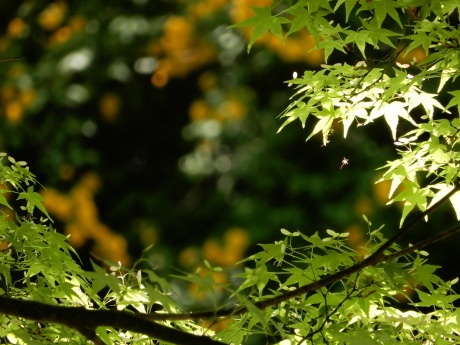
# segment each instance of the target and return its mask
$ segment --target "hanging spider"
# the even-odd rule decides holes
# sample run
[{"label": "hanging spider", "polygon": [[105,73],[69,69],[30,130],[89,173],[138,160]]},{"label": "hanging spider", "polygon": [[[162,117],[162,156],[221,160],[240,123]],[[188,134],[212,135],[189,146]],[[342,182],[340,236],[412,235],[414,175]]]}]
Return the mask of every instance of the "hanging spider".
[{"label": "hanging spider", "polygon": [[341,169],[346,165],[348,165],[349,161],[349,159],[344,157],[342,161],[342,164],[340,168]]}]

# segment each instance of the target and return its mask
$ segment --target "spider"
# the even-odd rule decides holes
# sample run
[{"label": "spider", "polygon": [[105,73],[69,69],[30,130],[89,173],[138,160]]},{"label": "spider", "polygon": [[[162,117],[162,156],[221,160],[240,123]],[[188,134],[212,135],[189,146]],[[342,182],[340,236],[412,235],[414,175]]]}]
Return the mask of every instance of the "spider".
[{"label": "spider", "polygon": [[346,165],[347,165],[349,161],[350,160],[344,157],[342,161],[342,164],[340,168],[341,169]]}]

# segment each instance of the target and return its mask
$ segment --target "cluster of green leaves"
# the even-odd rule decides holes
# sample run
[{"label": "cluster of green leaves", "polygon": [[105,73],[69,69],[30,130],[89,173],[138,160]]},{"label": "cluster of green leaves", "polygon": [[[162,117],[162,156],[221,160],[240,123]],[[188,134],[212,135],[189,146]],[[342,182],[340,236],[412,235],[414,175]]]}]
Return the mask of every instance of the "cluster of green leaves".
[{"label": "cluster of green leaves", "polygon": [[[0,163],[0,181],[10,189],[10,196],[0,193],[0,203],[6,208],[0,215],[0,298],[41,302],[43,306],[82,307],[88,310],[116,310],[120,316],[137,315],[139,321],[155,320],[184,333],[182,344],[188,343],[187,334],[204,334],[220,342],[240,344],[255,335],[271,338],[270,342],[282,344],[448,344],[460,342],[460,314],[454,303],[459,297],[452,288],[458,279],[446,282],[434,274],[437,267],[426,263],[426,252],[408,249],[401,250],[394,242],[411,227],[407,227],[389,241],[365,218],[369,228],[369,241],[358,251],[347,244],[348,234],[327,230],[327,237],[283,230],[284,240],[262,245],[262,250],[243,261],[248,267],[236,277],[229,305],[206,312],[181,313],[170,285],[150,269],[126,268],[110,262],[105,268],[94,264],[91,272],[84,272],[77,263],[78,258],[64,236],[55,231],[40,197],[34,190],[35,178],[24,163],[2,155]],[[401,223],[412,209],[429,210],[440,200],[449,196],[459,215],[458,196],[450,192],[458,190],[459,155],[458,151],[460,121],[451,114],[441,119],[437,110],[446,113],[460,102],[458,89],[451,92],[452,97],[445,106],[437,97],[457,75],[459,60],[459,30],[449,22],[451,15],[460,8],[457,1],[389,0],[353,1],[306,1],[276,2],[273,7],[254,8],[256,16],[240,24],[255,26],[249,47],[265,32],[270,31],[283,40],[283,25],[289,25],[286,36],[307,27],[328,59],[336,50],[353,54],[357,62],[327,65],[317,72],[309,72],[288,82],[296,85],[293,102],[282,115],[288,124],[299,118],[304,126],[311,116],[317,121],[309,137],[322,131],[324,144],[328,144],[334,123],[343,122],[345,138],[352,124],[367,125],[382,116],[388,124],[401,158],[386,164],[383,179],[392,181],[391,195],[402,185],[406,186],[392,200],[405,202]],[[148,344],[153,342],[147,330],[134,332],[117,321],[117,327],[98,327],[93,335],[85,326],[67,320],[63,325],[39,321],[47,318],[39,313],[28,319],[13,311],[7,312],[0,303],[0,338],[13,344],[84,343],[84,337],[97,343]],[[212,293],[216,284],[211,273],[221,270],[207,264],[208,273],[185,274],[181,279],[198,285],[198,290]],[[408,66],[394,64],[402,46],[407,52],[421,45],[429,55],[425,61]],[[201,319],[231,318],[232,322],[224,331],[216,334],[200,326]],[[398,135],[400,116],[414,126],[404,134]],[[333,20],[332,15],[344,6],[346,26]],[[426,80],[440,80],[436,93],[428,92]],[[383,57],[370,59],[370,48],[382,52]],[[400,297],[409,301],[404,311],[398,303]],[[161,344],[169,343],[162,334],[157,334]],[[434,240],[417,244],[418,249]],[[458,226],[446,233],[459,232]]]},{"label": "cluster of green leaves", "polygon": [[[63,235],[54,232],[49,225],[50,219],[46,212],[39,194],[33,191],[33,186],[36,182],[34,175],[29,171],[25,162],[16,162],[12,157],[8,157],[7,164],[3,164],[7,154],[1,154],[0,180],[3,185],[9,186],[12,190],[2,189],[1,203],[3,208],[0,214],[0,241],[2,248],[0,258],[0,294],[6,296],[27,298],[47,302],[59,299],[64,303],[82,303],[78,288],[82,282],[75,278],[82,272],[71,257],[72,249]],[[33,322],[14,320],[5,315],[0,315],[0,338],[16,343],[20,340],[26,343],[39,338],[59,339],[64,338],[70,339],[74,336],[74,332],[61,330],[52,326],[43,330]],[[14,210],[12,201],[4,197],[7,191],[10,199],[15,196],[16,202],[22,201],[16,215],[9,214]],[[39,222],[35,221],[33,214],[36,207],[46,216],[41,218]]]},{"label": "cluster of green leaves", "polygon": [[[256,40],[266,33],[271,32],[282,40],[300,30],[306,28],[318,43],[317,49],[324,49],[326,60],[336,50],[346,53],[352,51],[350,44],[354,44],[365,59],[368,46],[378,49],[383,45],[396,48],[396,43],[389,38],[396,37],[410,41],[407,52],[421,46],[427,51],[434,45],[440,53],[431,57],[429,61],[447,60],[441,54],[446,53],[446,48],[453,47],[458,47],[458,31],[455,27],[450,25],[449,16],[458,9],[458,3],[454,0],[397,0],[383,1],[377,0],[365,1],[343,0],[336,1],[306,0],[295,1],[289,0],[275,1],[271,7],[252,7],[256,15],[239,23],[233,27],[250,26],[254,28],[248,48],[248,52]],[[335,16],[342,5],[345,7],[345,24],[352,26],[343,28]],[[403,15],[407,10],[411,10],[413,22]],[[455,60],[455,54],[450,56],[448,60]],[[407,35],[408,25],[412,31]]]},{"label": "cluster of green leaves", "polygon": [[[460,156],[457,149],[459,139],[460,121],[458,117],[450,121],[446,119],[432,120],[426,123],[417,124],[417,129],[408,132],[405,136],[400,138],[395,144],[405,148],[399,151],[401,158],[388,163],[382,168],[387,168],[382,180],[391,180],[391,186],[390,195],[392,195],[401,183],[405,188],[391,201],[405,201],[402,215],[401,224],[410,211],[416,207],[425,212],[428,203],[426,198],[431,197],[431,204],[453,189],[459,174],[460,164]],[[460,201],[458,193],[449,198],[460,220]],[[421,173],[431,182],[422,187],[417,178],[417,172]]]},{"label": "cluster of green leaves", "polygon": [[[460,341],[459,313],[452,303],[460,297],[451,288],[459,280],[444,282],[434,273],[437,267],[426,263],[426,251],[420,251],[403,259],[365,268],[329,286],[323,286],[312,292],[260,310],[253,303],[262,300],[271,299],[334,274],[361,261],[364,257],[369,255],[385,241],[379,229],[370,231],[369,240],[363,250],[365,255],[350,248],[347,244],[348,233],[339,233],[327,229],[327,237],[322,237],[317,233],[311,236],[296,232],[292,233],[284,229],[285,239],[272,244],[261,245],[262,251],[245,259],[253,265],[239,276],[244,279],[237,292],[246,292],[246,296],[239,301],[251,311],[218,335],[225,341],[240,343],[249,335],[261,333],[278,340],[280,344],[382,344],[386,343],[411,344],[417,343],[432,344],[450,344]],[[410,302],[404,311],[398,308],[399,300],[407,298]],[[388,253],[398,251],[399,247],[394,244]],[[413,290],[417,292],[412,296],[408,293]]]},{"label": "cluster of green leaves", "polygon": [[[170,290],[168,283],[159,277],[151,270],[140,271],[133,268],[129,269],[113,263],[106,262],[106,268],[93,264],[94,271],[86,272],[79,266],[77,254],[67,241],[67,237],[56,231],[38,193],[34,192],[33,186],[38,182],[23,161],[16,161],[2,152],[0,162],[0,182],[6,189],[1,189],[0,202],[3,208],[0,213],[0,296],[41,302],[51,305],[82,307],[89,309],[109,309],[123,310],[129,307],[141,313],[148,313],[153,304],[161,304],[164,309],[170,312],[177,311],[176,304],[166,293]],[[41,324],[34,321],[9,316],[0,312],[0,343],[23,344],[60,343],[80,344],[85,343],[85,338],[78,332],[72,329],[53,324]],[[100,338],[111,344],[115,342],[128,343],[134,341],[138,344],[150,344],[149,338],[144,336],[135,336],[128,332],[119,332],[113,329],[100,329],[97,333]]]},{"label": "cluster of green leaves", "polygon": [[[434,202],[450,190],[456,182],[460,166],[458,151],[459,130],[458,113],[460,95],[457,89],[449,93],[453,96],[444,106],[438,96],[450,88],[459,74],[460,60],[460,29],[453,21],[458,20],[459,2],[454,0],[418,1],[397,0],[381,1],[323,1],[316,0],[295,2],[283,1],[276,2],[271,8],[254,9],[256,15],[237,26],[254,25],[254,29],[249,47],[265,32],[270,31],[282,39],[306,27],[317,42],[317,49],[323,49],[327,60],[333,53],[342,52],[352,57],[351,62],[323,65],[319,71],[306,71],[301,77],[288,81],[295,91],[290,104],[280,116],[286,120],[281,128],[298,119],[305,128],[307,120],[313,118],[316,122],[307,139],[318,133],[322,133],[324,146],[328,143],[335,124],[342,123],[344,138],[352,125],[364,126],[383,116],[389,126],[396,146],[406,148],[399,151],[401,158],[387,164],[383,179],[392,181],[391,198],[399,185],[403,184],[405,188],[394,196],[392,200],[405,202],[401,225],[409,212],[416,207],[423,212],[430,202]],[[403,56],[417,48],[422,48],[428,57],[422,61],[412,61],[412,65],[397,62],[398,56]],[[401,132],[400,118],[408,121],[415,129],[405,132]],[[343,5],[345,10],[345,17],[342,24],[334,15]],[[458,195],[450,198],[459,216]],[[427,92],[438,82],[436,93]],[[444,119],[436,119],[442,111]],[[450,112],[455,107],[456,116]]]},{"label": "cluster of green leaves", "polygon": [[[316,233],[310,236],[282,229],[285,238],[272,244],[261,244],[263,250],[242,261],[247,265],[244,272],[234,277],[237,287],[228,287],[232,294],[227,305],[207,312],[181,313],[176,301],[178,297],[167,281],[160,277],[151,269],[128,268],[109,262],[103,267],[93,264],[93,271],[86,272],[77,264],[78,257],[63,235],[55,231],[39,196],[32,187],[37,181],[24,162],[17,162],[10,157],[3,165],[4,153],[0,162],[0,181],[8,186],[9,199],[4,197],[0,200],[5,209],[1,212],[0,231],[0,298],[41,302],[41,306],[82,307],[88,310],[111,310],[137,315],[140,319],[155,320],[189,334],[204,334],[218,340],[212,344],[228,343],[241,344],[254,335],[262,334],[280,344],[384,344],[390,341],[405,344],[417,342],[444,344],[460,341],[460,314],[452,303],[460,297],[453,292],[452,286],[458,279],[446,283],[433,273],[437,267],[425,263],[426,252],[420,251],[374,265],[366,265],[337,279],[332,284],[320,283],[322,279],[358,266],[367,257],[372,257],[386,241],[379,229],[370,231],[372,224],[364,217],[369,227],[369,240],[359,252],[347,245],[348,234],[327,230],[327,237],[321,237]],[[0,304],[0,340],[14,344],[67,343],[80,344],[85,342],[85,324],[81,325],[81,320],[62,317],[64,325],[35,321],[47,318],[37,310],[31,320],[17,316],[16,311],[6,310]],[[99,344],[151,344],[152,338],[140,332],[131,332],[128,325],[117,323],[118,327],[99,327],[93,331]],[[176,277],[197,284],[199,291],[212,292],[217,285],[211,273],[222,270],[207,264],[208,274],[197,272]],[[200,320],[209,319],[217,320],[223,317],[233,319],[227,329],[216,334],[203,327]],[[401,311],[397,306],[398,296],[409,299],[409,310]],[[312,283],[316,285],[307,293],[289,295],[297,290]],[[394,243],[382,254],[392,255],[401,249]],[[413,299],[409,293],[413,288],[417,292]],[[4,210],[16,210],[14,216]],[[160,344],[171,344],[160,340]]]}]

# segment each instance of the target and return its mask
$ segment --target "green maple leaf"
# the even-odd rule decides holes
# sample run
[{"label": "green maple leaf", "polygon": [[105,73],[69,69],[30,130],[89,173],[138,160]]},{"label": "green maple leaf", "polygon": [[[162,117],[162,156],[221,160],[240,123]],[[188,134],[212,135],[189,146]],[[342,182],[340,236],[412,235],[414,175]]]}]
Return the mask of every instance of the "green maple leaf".
[{"label": "green maple leaf", "polygon": [[231,28],[236,27],[241,27],[252,26],[254,27],[252,32],[250,41],[248,45],[247,51],[249,53],[252,46],[256,40],[269,31],[271,32],[281,40],[284,42],[283,32],[282,28],[282,24],[291,23],[287,18],[283,17],[272,16],[270,7],[258,7],[250,6],[256,15],[241,22],[234,25],[230,26]]},{"label": "green maple leaf", "polygon": [[363,57],[366,59],[365,49],[366,47],[366,43],[369,44],[373,44],[373,38],[371,38],[371,32],[367,30],[354,31],[350,30],[348,35],[345,41],[347,43],[352,43],[356,44],[356,45],[360,51]]},{"label": "green maple leaf", "polygon": [[51,218],[43,204],[44,200],[44,199],[39,193],[35,192],[34,191],[34,187],[30,185],[27,191],[28,192],[23,192],[18,196],[18,200],[25,199],[27,202],[27,207],[30,213],[31,212],[32,212],[35,207],[37,208],[44,213],[47,217],[47,218],[51,220]]},{"label": "green maple leaf", "polygon": [[346,17],[346,21],[347,23],[351,13],[352,9],[355,8],[358,3],[356,0],[339,0],[335,6],[334,9],[334,11],[338,11],[337,10],[344,2],[345,4]]},{"label": "green maple leaf", "polygon": [[449,102],[446,107],[447,108],[454,107],[452,106],[457,106],[459,113],[460,111],[460,90],[455,90],[457,91],[448,92],[453,96],[454,96]]},{"label": "green maple leaf", "polygon": [[365,11],[370,11],[374,13],[372,20],[376,21],[378,27],[382,27],[382,22],[386,19],[387,15],[391,17],[395,21],[396,21],[401,28],[403,27],[402,23],[401,23],[397,9],[400,7],[396,1],[382,0],[384,1],[373,1],[365,2],[357,12],[358,13]]},{"label": "green maple leaf", "polygon": [[401,219],[400,223],[400,227],[401,227],[405,219],[410,212],[416,207],[422,212],[426,210],[427,204],[427,197],[432,197],[433,195],[432,191],[428,189],[424,188],[420,188],[417,183],[410,181],[403,181],[404,185],[407,189],[398,194],[391,202],[399,201],[403,201],[404,205]]},{"label": "green maple leaf", "polygon": [[399,121],[399,117],[400,117],[410,122],[415,125],[417,124],[414,121],[410,116],[407,109],[408,104],[403,102],[396,101],[384,104],[380,107],[374,108],[370,115],[370,119],[372,120],[379,117],[383,115],[387,123],[390,127],[392,134],[393,139],[396,140],[396,132]]},{"label": "green maple leaf", "polygon": [[304,8],[296,8],[289,11],[290,14],[295,16],[294,20],[292,21],[290,29],[287,34],[287,36],[293,33],[294,32],[298,31],[305,27],[306,27],[307,23],[311,22],[311,14]]},{"label": "green maple leaf", "polygon": [[431,45],[432,37],[428,36],[425,32],[419,31],[418,30],[417,34],[411,35],[405,37],[406,39],[413,40],[405,50],[404,52],[404,56],[405,56],[411,51],[416,48],[421,47],[424,49],[426,54],[428,54],[430,45]]},{"label": "green maple leaf", "polygon": [[0,190],[0,204],[5,206],[12,210],[14,209],[10,206],[10,205],[4,195],[3,197],[3,194],[8,192],[6,191],[8,190],[0,189]]}]

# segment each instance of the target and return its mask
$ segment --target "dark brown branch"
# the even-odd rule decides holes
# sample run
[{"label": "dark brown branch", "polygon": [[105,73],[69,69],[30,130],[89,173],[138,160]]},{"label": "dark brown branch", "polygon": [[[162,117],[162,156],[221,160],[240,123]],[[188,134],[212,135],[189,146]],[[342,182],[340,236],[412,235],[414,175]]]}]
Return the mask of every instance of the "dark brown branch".
[{"label": "dark brown branch", "polygon": [[[0,296],[0,313],[11,315],[41,322],[49,322],[62,324],[81,332],[84,336],[98,345],[104,344],[97,336],[95,331],[98,326],[106,326],[135,332],[147,335],[157,339],[180,345],[196,345],[200,344],[207,345],[222,345],[223,343],[213,340],[207,337],[194,335],[153,322],[152,320],[183,320],[214,319],[247,313],[248,309],[244,307],[229,308],[220,310],[181,314],[164,314],[160,313],[146,314],[134,314],[122,311],[96,310],[88,310],[84,308],[74,307],[54,306],[38,302],[15,299]],[[372,266],[406,255],[454,234],[460,232],[460,224],[437,235],[431,237],[412,246],[392,254],[384,254],[393,244],[410,230],[416,224],[459,190],[458,185],[454,189],[426,210],[416,216],[395,235],[379,247],[375,252],[365,259],[348,268],[309,284],[270,299],[253,303],[257,308],[263,309],[316,290],[329,285],[360,271],[365,267]]]},{"label": "dark brown branch", "polygon": [[96,345],[106,345],[97,335],[95,329],[86,327],[82,328],[74,328],[78,331],[87,339],[91,341]]},{"label": "dark brown branch", "polygon": [[80,332],[86,337],[99,345],[104,343],[96,336],[95,331],[97,327],[103,326],[130,331],[147,335],[156,339],[180,345],[221,345],[225,344],[209,338],[209,337],[190,334],[183,331],[165,326],[139,317],[135,314],[123,311],[101,310],[90,310],[80,307],[70,307],[50,305],[38,302],[4,297],[0,296],[0,313],[10,315],[40,322],[58,323],[74,329]]},{"label": "dark brown branch", "polygon": [[392,254],[385,255],[385,261],[390,261],[397,258],[404,256],[413,252],[424,248],[439,241],[458,233],[460,233],[460,223],[452,228],[431,237],[427,239],[410,246],[407,248],[399,251]]},{"label": "dark brown branch", "polygon": [[[391,255],[385,255],[384,252],[392,246],[398,240],[413,228],[416,224],[446,201],[455,193],[460,190],[460,186],[456,185],[454,189],[424,211],[413,218],[407,224],[401,228],[399,232],[380,246],[374,253],[362,261],[354,265],[336,273],[326,276],[319,280],[272,298],[254,303],[255,306],[261,309],[280,304],[280,303],[316,290],[334,283],[347,277],[369,266],[374,266],[383,262],[389,261]],[[237,307],[233,308],[229,308],[216,311],[209,311],[180,314],[163,314],[159,313],[149,314],[143,314],[142,317],[151,320],[189,320],[212,319],[247,313],[248,311],[246,307]],[[422,247],[435,242],[457,232],[452,229],[443,233],[421,242]],[[403,254],[395,257],[403,256],[420,248],[420,243],[415,246],[405,249]]]},{"label": "dark brown branch", "polygon": [[423,212],[420,213],[411,219],[405,226],[401,228],[401,230],[379,247],[379,249],[371,255],[372,256],[367,259],[371,259],[371,257],[374,257],[374,260],[383,254],[384,251],[388,249],[402,237],[407,233],[419,222],[451,197],[460,190],[460,185],[456,184],[454,188],[434,204],[432,205]]}]

